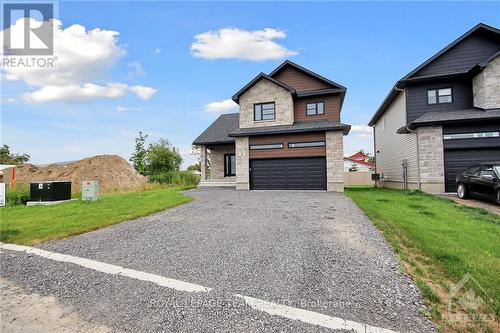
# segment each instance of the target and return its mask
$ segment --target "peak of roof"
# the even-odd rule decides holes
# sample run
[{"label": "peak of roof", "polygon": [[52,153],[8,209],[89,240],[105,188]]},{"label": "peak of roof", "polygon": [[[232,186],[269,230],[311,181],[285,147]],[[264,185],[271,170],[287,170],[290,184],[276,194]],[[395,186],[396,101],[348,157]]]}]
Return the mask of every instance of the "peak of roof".
[{"label": "peak of roof", "polygon": [[232,98],[237,104],[239,101],[239,97],[243,94],[261,79],[265,79],[291,92],[292,94],[295,93],[295,89],[280,81],[266,74],[261,72],[260,74],[259,74],[246,85],[236,93],[235,93]]}]

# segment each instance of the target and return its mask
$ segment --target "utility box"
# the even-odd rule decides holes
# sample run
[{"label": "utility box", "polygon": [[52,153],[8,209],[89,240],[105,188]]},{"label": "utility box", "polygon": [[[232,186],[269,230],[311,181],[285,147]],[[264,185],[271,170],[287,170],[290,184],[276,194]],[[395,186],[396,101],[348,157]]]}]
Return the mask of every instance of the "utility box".
[{"label": "utility box", "polygon": [[30,184],[30,201],[54,201],[71,200],[71,182],[55,181],[42,181],[40,182],[34,182]]},{"label": "utility box", "polygon": [[5,206],[6,202],[5,193],[5,183],[0,183],[0,207],[1,207]]},{"label": "utility box", "polygon": [[98,181],[83,181],[82,184],[82,200],[87,201],[96,201],[98,197]]}]

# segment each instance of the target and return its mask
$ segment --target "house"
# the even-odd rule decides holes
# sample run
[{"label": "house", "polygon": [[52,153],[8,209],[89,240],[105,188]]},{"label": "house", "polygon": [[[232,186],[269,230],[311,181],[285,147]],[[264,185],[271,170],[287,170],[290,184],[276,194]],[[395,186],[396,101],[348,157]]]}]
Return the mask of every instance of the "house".
[{"label": "house", "polygon": [[254,190],[269,189],[276,190],[293,189],[343,191],[343,136],[348,134],[351,126],[340,122],[340,115],[346,91],[345,87],[296,64],[290,61],[285,61],[268,75],[262,72],[237,92],[232,98],[239,106],[239,113],[223,114],[208,127],[193,143],[201,148],[201,177],[200,186],[234,186],[240,190]]},{"label": "house", "polygon": [[368,124],[374,128],[376,171],[381,177],[378,185],[393,188],[411,188],[433,193],[452,192],[456,190],[455,177],[472,163],[496,160],[500,160],[500,29],[483,24],[478,24],[405,76],[395,84]]},{"label": "house", "polygon": [[351,172],[360,171],[367,172],[374,171],[375,167],[374,163],[369,162],[370,158],[371,157],[360,151],[348,157],[344,157],[344,172]]}]

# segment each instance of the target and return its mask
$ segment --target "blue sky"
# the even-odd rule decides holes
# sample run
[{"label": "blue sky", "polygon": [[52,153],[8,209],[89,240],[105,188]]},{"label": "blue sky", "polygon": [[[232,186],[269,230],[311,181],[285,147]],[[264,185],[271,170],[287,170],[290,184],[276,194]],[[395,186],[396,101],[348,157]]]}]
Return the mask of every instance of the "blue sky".
[{"label": "blue sky", "polygon": [[[87,83],[104,86],[108,83],[117,83],[119,92],[108,90],[101,96],[76,98],[69,89],[66,96],[48,99],[43,96],[54,83],[42,77],[24,76],[15,80],[2,78],[2,144],[8,144],[14,151],[31,154],[34,164],[78,159],[98,154],[117,154],[128,159],[133,149],[133,140],[140,129],[154,140],[164,136],[180,149],[185,160],[184,167],[196,159],[189,154],[191,142],[221,113],[207,111],[207,104],[228,99],[259,72],[270,72],[286,58],[340,83],[348,88],[341,120],[352,125],[366,125],[394,82],[479,22],[500,26],[500,2],[445,2],[441,3],[423,2],[410,3],[392,2],[291,2],[202,3],[144,2],[59,2],[59,14],[62,31],[76,24],[85,27],[83,31],[86,37],[94,29],[119,32],[112,37],[112,45],[103,42],[106,52],[92,64],[84,61],[93,48],[79,49],[73,43],[67,57],[85,58],[75,62],[81,66],[78,76],[71,83],[79,87]],[[275,49],[289,56],[267,55],[270,59],[248,60],[244,54],[232,54],[213,59],[193,55],[190,49],[197,35],[211,31],[217,32],[226,27],[249,33],[269,28],[281,35],[271,40]],[[373,144],[368,131],[360,126],[345,139],[345,153],[352,153],[361,148],[371,152]],[[149,90],[142,94],[133,88],[139,86]],[[62,82],[56,84],[57,89],[71,84]],[[218,47],[215,52],[226,52]]]}]

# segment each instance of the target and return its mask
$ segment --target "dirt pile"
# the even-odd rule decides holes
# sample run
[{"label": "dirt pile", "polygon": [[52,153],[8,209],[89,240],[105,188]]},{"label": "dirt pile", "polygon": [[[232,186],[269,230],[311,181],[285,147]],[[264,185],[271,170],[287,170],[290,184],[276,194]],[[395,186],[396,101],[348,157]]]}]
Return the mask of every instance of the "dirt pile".
[{"label": "dirt pile", "polygon": [[[16,183],[28,183],[38,181],[72,181],[72,190],[77,192],[81,190],[81,181],[95,180],[99,181],[99,185],[100,191],[118,190],[136,187],[143,185],[147,179],[143,176],[137,173],[133,167],[122,157],[115,155],[99,155],[93,157],[87,158],[77,161],[56,164],[52,164],[47,166],[38,166],[31,164],[25,164],[16,166]],[[11,183],[12,167],[4,170],[4,178],[6,183]]]}]

